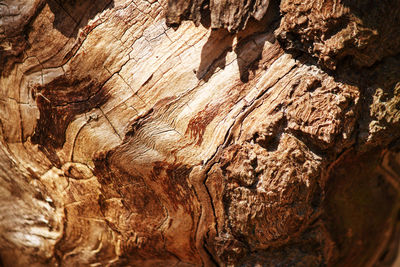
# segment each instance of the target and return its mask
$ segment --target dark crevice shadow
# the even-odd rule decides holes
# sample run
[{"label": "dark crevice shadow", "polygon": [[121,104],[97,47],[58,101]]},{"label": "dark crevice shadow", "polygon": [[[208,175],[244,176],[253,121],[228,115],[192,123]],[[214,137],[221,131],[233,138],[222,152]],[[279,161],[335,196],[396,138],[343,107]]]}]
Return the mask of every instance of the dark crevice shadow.
[{"label": "dark crevice shadow", "polygon": [[249,36],[243,37],[245,38],[240,38],[240,34],[238,37],[239,41],[237,45],[234,50],[237,56],[237,62],[239,70],[240,75],[240,79],[243,83],[247,83],[249,80],[250,73],[258,69],[258,64],[261,58],[261,55],[263,50],[264,44],[268,38],[264,37],[261,43],[257,43],[253,38],[262,33],[256,33]]},{"label": "dark crevice shadow", "polygon": [[203,46],[201,54],[201,61],[196,74],[197,78],[200,80],[208,81],[210,77],[214,74],[217,68],[224,69],[226,64],[226,57],[227,53],[232,51],[232,45],[235,35],[230,33],[225,29],[212,29],[209,37],[205,45]]},{"label": "dark crevice shadow", "polygon": [[201,16],[200,23],[201,23],[203,27],[208,28],[212,27],[211,26],[211,12],[209,8],[210,5],[209,0],[205,0],[202,5],[200,10]]},{"label": "dark crevice shadow", "polygon": [[47,3],[50,9],[54,14],[55,17],[53,23],[54,28],[56,29],[65,36],[71,38],[76,38],[78,34],[79,29],[87,25],[89,20],[93,19],[96,15],[106,9],[114,7],[114,0],[98,0],[94,1],[80,0],[46,0]]},{"label": "dark crevice shadow", "polygon": [[[255,37],[268,31],[272,32],[273,28],[278,26],[277,22],[280,18],[279,7],[279,1],[272,0],[264,17],[259,22],[252,17],[248,23],[246,29],[237,33],[231,33],[225,29],[212,29],[209,37],[201,52],[201,61],[196,74],[198,79],[207,82],[214,73],[219,69],[224,69],[227,63],[226,58],[227,54],[232,51],[234,39],[237,38],[238,42],[234,49],[237,56],[237,60],[240,76],[240,80],[244,83],[249,81],[250,72],[257,69],[258,65],[266,38],[260,43],[255,42]],[[210,11],[206,0],[201,11],[201,23],[204,27],[209,28],[211,24]]]}]

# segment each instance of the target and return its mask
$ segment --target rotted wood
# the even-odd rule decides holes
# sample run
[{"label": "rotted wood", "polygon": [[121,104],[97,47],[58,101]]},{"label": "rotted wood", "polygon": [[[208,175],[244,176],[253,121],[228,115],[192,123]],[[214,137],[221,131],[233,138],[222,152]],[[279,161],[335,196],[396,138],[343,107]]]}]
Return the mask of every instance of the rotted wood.
[{"label": "rotted wood", "polygon": [[253,1],[113,0],[86,1],[82,0],[5,0],[0,2],[0,266],[387,266],[398,263],[400,166],[400,4],[396,1],[337,1],[257,0]]}]

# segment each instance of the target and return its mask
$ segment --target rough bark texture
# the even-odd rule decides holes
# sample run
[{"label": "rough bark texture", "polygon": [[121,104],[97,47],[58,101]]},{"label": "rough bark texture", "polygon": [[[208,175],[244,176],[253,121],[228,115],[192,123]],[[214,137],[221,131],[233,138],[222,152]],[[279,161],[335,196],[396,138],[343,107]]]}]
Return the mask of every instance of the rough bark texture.
[{"label": "rough bark texture", "polygon": [[0,7],[0,265],[12,266],[389,266],[397,260],[399,238],[400,138],[400,1],[327,0],[305,1],[172,0],[168,1],[144,0],[127,1],[121,0],[88,1],[80,0],[2,0]]}]

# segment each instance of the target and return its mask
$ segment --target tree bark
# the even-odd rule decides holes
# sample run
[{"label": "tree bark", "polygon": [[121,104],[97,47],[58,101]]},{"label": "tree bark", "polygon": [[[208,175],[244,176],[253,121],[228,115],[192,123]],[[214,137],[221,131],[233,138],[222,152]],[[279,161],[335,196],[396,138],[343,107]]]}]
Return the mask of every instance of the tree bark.
[{"label": "tree bark", "polygon": [[0,266],[387,266],[398,264],[400,184],[400,1],[322,0],[267,0],[245,1],[221,0],[137,0],[133,1],[117,0],[2,0],[0,7]]}]

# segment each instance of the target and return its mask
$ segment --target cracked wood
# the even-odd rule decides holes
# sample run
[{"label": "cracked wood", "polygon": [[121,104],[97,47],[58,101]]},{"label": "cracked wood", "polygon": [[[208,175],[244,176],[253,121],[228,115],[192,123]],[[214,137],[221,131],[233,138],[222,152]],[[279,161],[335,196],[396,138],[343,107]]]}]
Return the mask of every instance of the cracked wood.
[{"label": "cracked wood", "polygon": [[0,226],[0,265],[11,266],[140,266],[322,266],[354,264],[358,266],[384,265],[396,261],[399,230],[398,224],[400,171],[400,68],[398,23],[399,3],[375,3],[380,8],[371,9],[372,2],[271,0],[237,1],[125,0],[73,1],[44,0],[26,1],[5,0],[0,2]]}]

